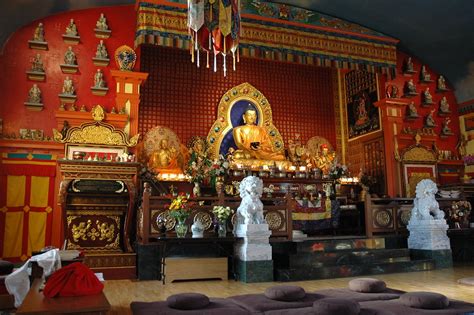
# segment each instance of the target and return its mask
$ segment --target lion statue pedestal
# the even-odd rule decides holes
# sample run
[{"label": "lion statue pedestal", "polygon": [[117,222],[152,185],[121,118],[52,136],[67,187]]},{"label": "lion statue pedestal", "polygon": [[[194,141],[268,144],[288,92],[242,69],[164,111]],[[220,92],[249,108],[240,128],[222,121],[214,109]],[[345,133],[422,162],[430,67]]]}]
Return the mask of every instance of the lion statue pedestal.
[{"label": "lion statue pedestal", "polygon": [[408,240],[408,246],[411,256],[415,259],[431,259],[435,260],[437,268],[452,267],[452,255],[450,245],[450,241],[447,235],[448,226],[444,217],[444,212],[439,209],[439,205],[435,198],[437,191],[437,186],[431,179],[424,179],[417,184],[416,189],[416,196],[414,201],[410,219],[407,227],[410,233]]},{"label": "lion statue pedestal", "polygon": [[248,176],[242,180],[239,187],[240,195],[242,199],[241,203],[237,210],[237,222],[234,231],[235,236],[241,238],[235,243],[234,250],[234,254],[237,259],[235,268],[237,272],[239,280],[247,283],[254,282],[264,282],[273,281],[273,272],[272,249],[269,240],[271,233],[263,215],[263,205],[260,199],[263,191],[263,183],[260,178],[253,176]]}]

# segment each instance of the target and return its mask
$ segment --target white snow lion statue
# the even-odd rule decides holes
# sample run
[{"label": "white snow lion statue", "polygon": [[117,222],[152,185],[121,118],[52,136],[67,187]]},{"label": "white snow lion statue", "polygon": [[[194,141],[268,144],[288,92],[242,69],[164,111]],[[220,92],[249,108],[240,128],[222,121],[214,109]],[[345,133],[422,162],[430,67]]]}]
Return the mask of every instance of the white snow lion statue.
[{"label": "white snow lion statue", "polygon": [[440,211],[439,205],[435,198],[435,194],[436,194],[438,190],[436,184],[432,180],[428,179],[423,179],[417,184],[416,189],[416,196],[414,200],[414,206],[412,210],[412,214],[411,219],[413,218],[416,220],[432,220],[434,215],[434,219],[443,219],[445,214],[441,209]]},{"label": "white snow lion statue", "polygon": [[266,223],[266,222],[263,216],[263,204],[260,199],[262,195],[263,191],[263,182],[260,178],[253,176],[248,176],[243,179],[240,184],[239,188],[240,192],[240,196],[242,199],[241,203],[237,210],[237,224],[262,224]]}]

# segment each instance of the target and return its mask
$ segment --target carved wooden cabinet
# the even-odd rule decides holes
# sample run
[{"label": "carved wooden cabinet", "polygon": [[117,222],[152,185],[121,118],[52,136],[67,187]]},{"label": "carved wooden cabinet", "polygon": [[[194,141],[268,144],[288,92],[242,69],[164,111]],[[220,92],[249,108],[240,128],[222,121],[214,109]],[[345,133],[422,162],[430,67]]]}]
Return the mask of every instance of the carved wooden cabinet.
[{"label": "carved wooden cabinet", "polygon": [[139,163],[119,162],[107,162],[72,160],[62,160],[58,162],[62,178],[59,195],[63,212],[64,232],[67,249],[82,249],[90,251],[118,251],[133,252],[130,243],[131,223],[135,201],[135,181],[139,167]]}]

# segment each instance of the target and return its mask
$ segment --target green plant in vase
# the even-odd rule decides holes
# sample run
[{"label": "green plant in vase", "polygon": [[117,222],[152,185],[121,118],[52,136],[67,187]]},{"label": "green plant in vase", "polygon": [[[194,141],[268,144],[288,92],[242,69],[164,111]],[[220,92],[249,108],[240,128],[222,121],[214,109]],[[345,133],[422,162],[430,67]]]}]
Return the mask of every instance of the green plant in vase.
[{"label": "green plant in vase", "polygon": [[212,211],[216,218],[218,222],[218,236],[221,237],[226,237],[227,233],[227,221],[230,216],[234,212],[230,207],[220,206],[214,206]]},{"label": "green plant in vase", "polygon": [[188,230],[188,225],[187,227],[186,222],[187,218],[191,215],[190,203],[188,202],[188,198],[184,195],[179,195],[173,199],[168,209],[169,209],[170,216],[174,218],[177,222],[175,226],[176,235],[180,238],[184,238]]}]

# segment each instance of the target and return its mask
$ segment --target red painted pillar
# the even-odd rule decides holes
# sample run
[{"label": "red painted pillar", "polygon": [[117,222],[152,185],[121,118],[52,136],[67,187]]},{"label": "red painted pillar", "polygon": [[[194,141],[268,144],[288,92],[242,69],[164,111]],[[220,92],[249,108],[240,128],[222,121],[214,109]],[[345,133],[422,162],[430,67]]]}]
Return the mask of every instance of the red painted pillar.
[{"label": "red painted pillar", "polygon": [[110,70],[111,74],[116,82],[116,104],[120,113],[124,107],[130,118],[130,125],[128,131],[130,138],[138,133],[138,117],[140,98],[140,85],[148,78],[148,73],[114,70]]},{"label": "red painted pillar", "polygon": [[397,135],[399,135],[403,126],[403,116],[405,112],[405,107],[408,103],[400,99],[388,99],[386,98],[374,103],[381,111],[382,122],[384,138],[385,159],[387,192],[389,196],[394,197],[398,195],[402,196],[400,189],[401,178],[400,177],[399,163],[396,159],[396,155],[398,150]]}]

